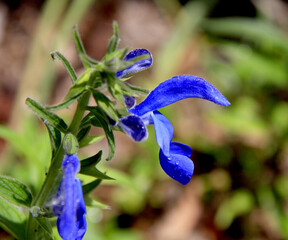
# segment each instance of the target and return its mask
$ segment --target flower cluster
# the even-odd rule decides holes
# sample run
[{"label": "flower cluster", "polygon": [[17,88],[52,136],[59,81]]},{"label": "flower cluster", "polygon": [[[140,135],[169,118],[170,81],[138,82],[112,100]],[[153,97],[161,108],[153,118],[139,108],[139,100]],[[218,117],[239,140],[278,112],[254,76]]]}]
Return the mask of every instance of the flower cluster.
[{"label": "flower cluster", "polygon": [[[224,106],[230,105],[227,99],[213,86],[202,78],[188,75],[182,75],[173,77],[165,81],[156,87],[140,104],[136,105],[136,97],[123,94],[123,101],[126,106],[127,112],[116,121],[107,117],[110,124],[114,127],[119,127],[137,142],[145,141],[148,136],[147,125],[153,124],[155,130],[156,140],[160,148],[159,157],[161,166],[166,173],[172,178],[184,185],[188,183],[193,175],[194,167],[193,161],[190,158],[192,154],[192,149],[183,143],[173,142],[174,128],[167,118],[157,110],[186,98],[201,98],[215,103]],[[61,237],[65,240],[81,240],[86,231],[86,222],[85,218],[86,210],[80,180],[76,176],[80,169],[80,165],[79,160],[76,154],[65,154],[62,165],[63,176],[55,200],[53,207],[54,215],[58,216],[57,225],[58,231]],[[115,73],[116,80],[125,78],[130,75],[145,69],[152,65],[152,57],[149,51],[144,49],[136,49],[127,54],[123,60],[128,62],[132,60],[133,64],[129,64],[125,67]]]},{"label": "flower cluster", "polygon": [[[229,101],[213,86],[202,78],[188,75],[182,75],[173,77],[165,81],[158,86],[147,96],[145,100],[138,105],[134,107],[135,97],[125,96],[125,103],[128,102],[127,107],[130,114],[120,119],[119,126],[134,140],[138,142],[146,140],[148,135],[146,126],[150,124],[154,124],[156,140],[160,148],[159,156],[161,167],[169,176],[182,184],[187,184],[190,180],[193,174],[194,168],[194,164],[190,158],[192,154],[192,149],[188,146],[182,143],[172,142],[174,129],[172,125],[166,117],[161,114],[158,110],[159,109],[186,98],[200,98],[211,101],[217,104],[224,106],[230,105]],[[152,65],[152,56],[144,62],[136,63],[128,69],[122,71],[115,74],[119,77],[124,77],[130,74],[144,69]],[[128,61],[143,54],[147,54],[151,55],[146,49],[137,49],[128,54],[125,59]]]}]

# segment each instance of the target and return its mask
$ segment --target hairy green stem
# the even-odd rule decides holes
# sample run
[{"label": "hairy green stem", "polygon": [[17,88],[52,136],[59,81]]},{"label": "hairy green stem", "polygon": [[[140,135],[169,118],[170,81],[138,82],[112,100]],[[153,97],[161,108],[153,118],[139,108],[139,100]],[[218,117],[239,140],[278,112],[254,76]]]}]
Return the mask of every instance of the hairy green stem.
[{"label": "hairy green stem", "polygon": [[[59,147],[56,153],[54,158],[53,158],[45,180],[40,190],[37,195],[34,199],[32,203],[32,206],[44,207],[45,201],[49,200],[49,197],[51,197],[51,192],[54,189],[60,174],[61,174],[61,171],[60,171],[63,158],[65,153],[62,147]],[[85,108],[89,102],[90,94],[91,93],[87,92],[79,99],[77,107],[72,121],[69,127],[69,132],[70,132],[74,135],[76,135],[85,111]],[[29,220],[34,217],[30,214],[29,214],[28,227],[28,232],[33,232],[33,229],[30,229],[35,225],[29,223],[34,222]]]}]

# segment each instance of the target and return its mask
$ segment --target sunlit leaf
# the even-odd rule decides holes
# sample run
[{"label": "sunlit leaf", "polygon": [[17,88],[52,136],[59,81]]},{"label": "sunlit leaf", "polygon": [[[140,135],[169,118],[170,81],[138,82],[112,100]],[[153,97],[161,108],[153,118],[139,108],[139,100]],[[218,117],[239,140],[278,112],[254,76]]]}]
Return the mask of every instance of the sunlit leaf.
[{"label": "sunlit leaf", "polygon": [[30,207],[32,200],[32,195],[28,187],[19,181],[10,177],[2,176],[0,176],[0,196],[13,204],[28,207]]},{"label": "sunlit leaf", "polygon": [[66,132],[68,127],[67,126],[63,119],[61,118],[57,115],[49,111],[42,106],[34,100],[30,98],[27,98],[26,100],[26,104],[41,118],[48,122],[49,123],[53,126],[60,131],[65,133]]},{"label": "sunlit leaf", "polygon": [[17,239],[20,240],[24,240],[25,238],[25,234],[26,220],[25,216],[21,211],[11,204],[9,203],[1,197],[0,198],[0,226],[8,232]]}]

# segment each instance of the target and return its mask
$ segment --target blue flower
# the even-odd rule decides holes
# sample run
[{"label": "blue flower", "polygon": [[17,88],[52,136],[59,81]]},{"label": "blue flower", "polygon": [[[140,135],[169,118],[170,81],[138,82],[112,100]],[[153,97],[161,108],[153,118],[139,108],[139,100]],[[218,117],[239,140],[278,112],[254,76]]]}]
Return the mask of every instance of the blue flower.
[{"label": "blue flower", "polygon": [[152,65],[152,56],[150,52],[148,50],[144,49],[135,49],[127,54],[124,58],[123,60],[126,61],[132,60],[138,57],[144,56],[147,55],[147,58],[140,60],[135,63],[129,67],[124,69],[117,72],[116,75],[117,78],[121,78],[132,74],[146,69]]},{"label": "blue flower", "polygon": [[53,207],[53,211],[56,216],[58,216],[57,223],[57,227],[59,235],[65,240],[81,240],[86,232],[87,226],[85,217],[86,211],[85,203],[83,197],[82,188],[80,180],[76,176],[80,169],[80,165],[79,160],[76,154],[71,155],[65,155],[62,164],[63,176],[55,199],[55,203]]},{"label": "blue flower", "polygon": [[[227,99],[213,86],[202,78],[188,75],[182,75],[173,77],[165,81],[158,86],[138,105],[134,107],[127,106],[131,114],[120,119],[118,125],[134,140],[139,142],[147,139],[148,134],[146,126],[150,124],[154,124],[155,133],[157,142],[160,147],[159,157],[161,166],[163,169],[170,177],[184,185],[188,183],[193,175],[194,165],[190,158],[192,154],[192,149],[188,146],[182,143],[172,142],[174,130],[172,125],[167,118],[162,115],[158,110],[159,109],[186,98],[200,98],[211,101],[217,104],[224,106],[230,105]],[[125,102],[133,102],[133,97],[125,96]],[[124,76],[126,75],[121,73],[120,76]],[[133,67],[137,69],[137,64]]]}]

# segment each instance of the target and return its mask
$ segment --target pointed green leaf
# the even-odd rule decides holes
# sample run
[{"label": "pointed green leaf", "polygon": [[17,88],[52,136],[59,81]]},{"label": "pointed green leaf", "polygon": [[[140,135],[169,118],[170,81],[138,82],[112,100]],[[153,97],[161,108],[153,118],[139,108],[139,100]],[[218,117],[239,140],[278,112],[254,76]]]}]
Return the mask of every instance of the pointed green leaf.
[{"label": "pointed green leaf", "polygon": [[0,226],[17,239],[20,240],[24,240],[26,223],[26,219],[24,214],[18,209],[14,206],[6,201],[1,197],[0,198]]},{"label": "pointed green leaf", "polygon": [[96,168],[95,166],[91,166],[83,167],[81,165],[81,169],[79,173],[85,175],[94,177],[98,179],[101,179],[114,180],[114,179],[110,177],[104,173],[103,173]]},{"label": "pointed green leaf", "polygon": [[93,59],[87,55],[80,37],[79,33],[77,29],[77,26],[74,26],[73,30],[74,40],[76,47],[78,53],[81,60],[83,64],[86,69],[90,68],[90,66],[94,66],[98,65],[99,62]]},{"label": "pointed green leaf", "polygon": [[119,40],[119,34],[118,25],[116,21],[114,21],[113,24],[114,33],[109,42],[107,49],[107,53],[111,53],[115,51],[117,48]]},{"label": "pointed green leaf", "polygon": [[109,122],[109,121],[103,112],[99,108],[95,107],[87,107],[87,111],[88,109],[95,117],[99,122],[101,125],[105,133],[107,141],[108,141],[109,149],[109,155],[107,159],[107,160],[111,160],[114,155],[115,151],[115,141],[113,132],[110,127]]},{"label": "pointed green leaf", "polygon": [[59,131],[51,125],[44,121],[44,123],[47,128],[49,134],[50,142],[52,153],[52,159],[55,154],[57,150],[61,144],[62,137],[61,136],[61,132]]},{"label": "pointed green leaf", "polygon": [[43,231],[46,237],[45,239],[54,239],[53,236],[53,232],[51,224],[49,220],[48,219],[41,216],[37,217],[35,219]]},{"label": "pointed green leaf", "polygon": [[42,106],[34,100],[30,98],[27,98],[26,100],[26,104],[41,118],[48,122],[49,123],[53,126],[60,131],[65,133],[66,132],[68,127],[67,126],[63,119],[61,118],[57,115],[49,111]]},{"label": "pointed green leaf", "polygon": [[56,57],[61,60],[65,67],[71,79],[73,84],[77,81],[77,77],[75,72],[73,68],[70,64],[68,60],[59,52],[57,51],[55,51],[50,53],[50,54],[53,60],[55,60]]},{"label": "pointed green leaf", "polygon": [[144,89],[140,87],[133,85],[130,84],[126,82],[127,83],[125,83],[128,88],[130,88],[130,89],[134,96],[135,95],[146,95],[150,92],[149,91],[148,89]]},{"label": "pointed green leaf", "polygon": [[77,95],[72,96],[69,98],[65,100],[61,103],[57,105],[53,106],[49,106],[45,108],[49,110],[58,110],[63,109],[68,107],[83,95],[86,91],[85,89],[83,90],[77,94],[76,93],[76,91],[72,93],[75,93]]},{"label": "pointed green leaf", "polygon": [[[130,95],[128,94],[123,92],[118,82],[121,82],[115,77],[117,76],[112,76],[111,74],[107,74],[108,91],[110,92],[112,96],[124,106],[126,106],[123,98],[123,94]],[[125,84],[124,82],[123,84]]]},{"label": "pointed green leaf", "polygon": [[77,134],[77,139],[79,143],[80,146],[82,144],[80,143],[82,140],[83,139],[87,136],[88,136],[89,133],[91,129],[91,126],[83,127],[80,126],[81,128],[79,132]]},{"label": "pointed green leaf", "polygon": [[101,179],[114,179],[99,171],[96,167],[96,165],[101,161],[102,151],[99,151],[96,155],[80,161],[81,169],[80,168],[80,173],[86,175],[95,177]]},{"label": "pointed green leaf", "polygon": [[84,159],[80,161],[81,167],[81,168],[83,167],[96,166],[101,160],[102,155],[102,151],[99,151],[98,153],[88,158]]},{"label": "pointed green leaf", "polygon": [[82,93],[83,95],[83,92],[85,89],[89,79],[90,79],[92,71],[93,70],[88,70],[82,74],[78,79],[74,85],[72,86],[67,94],[64,99],[64,102],[69,101],[72,99],[78,98],[79,94]]},{"label": "pointed green leaf", "polygon": [[115,121],[119,120],[118,119],[118,115],[117,112],[115,108],[115,104],[106,96],[102,93],[95,89],[92,89],[92,93],[95,101],[100,108],[112,119]]},{"label": "pointed green leaf", "polygon": [[80,125],[80,129],[88,127],[91,125],[91,121],[96,118],[95,117],[92,113],[91,113],[88,113],[82,120]]},{"label": "pointed green leaf", "polygon": [[32,195],[28,187],[19,181],[10,177],[2,176],[0,176],[0,196],[13,204],[21,206],[30,207],[32,200]]},{"label": "pointed green leaf", "polygon": [[102,179],[97,179],[89,183],[82,186],[83,195],[87,195],[88,194],[92,191],[97,187],[99,186],[99,185],[102,181]]},{"label": "pointed green leaf", "polygon": [[30,213],[29,218],[29,222],[26,227],[26,236],[25,240],[31,239],[47,240],[52,240],[54,239],[53,234],[49,220],[45,218],[41,217],[34,218]]},{"label": "pointed green leaf", "polygon": [[105,136],[106,135],[99,135],[95,136],[87,136],[81,140],[80,144],[79,142],[79,147],[82,148],[90,145],[97,142],[101,141]]}]

